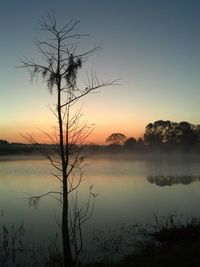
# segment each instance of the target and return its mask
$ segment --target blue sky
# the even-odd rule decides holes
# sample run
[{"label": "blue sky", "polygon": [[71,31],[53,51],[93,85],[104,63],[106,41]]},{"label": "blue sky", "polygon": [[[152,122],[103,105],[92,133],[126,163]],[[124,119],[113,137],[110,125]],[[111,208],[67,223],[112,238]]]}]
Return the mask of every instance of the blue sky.
[{"label": "blue sky", "polygon": [[149,122],[161,119],[168,119],[174,121],[181,121],[185,120],[195,124],[200,123],[199,107],[200,97],[200,1],[190,0],[100,0],[59,0],[55,1],[49,0],[32,1],[18,0],[2,0],[0,12],[0,29],[1,33],[0,40],[1,46],[0,55],[1,61],[0,68],[1,72],[0,95],[0,139],[7,139],[11,141],[22,141],[20,133],[36,131],[37,127],[47,129],[54,124],[46,105],[54,103],[54,97],[49,95],[44,83],[36,82],[30,84],[28,72],[14,67],[19,64],[19,59],[25,57],[39,58],[34,42],[38,38],[42,39],[44,36],[37,29],[39,20],[50,10],[54,10],[59,24],[63,25],[72,18],[80,19],[80,26],[81,32],[90,34],[89,38],[84,38],[80,44],[80,48],[89,49],[95,44],[100,45],[104,48],[92,56],[81,73],[80,79],[84,80],[87,71],[96,71],[100,80],[121,78],[121,85],[105,89],[95,95],[85,98],[83,111],[86,119],[92,123],[96,123],[96,129],[91,140],[103,142],[110,133],[120,131],[129,136],[140,136],[144,131],[145,125]]}]

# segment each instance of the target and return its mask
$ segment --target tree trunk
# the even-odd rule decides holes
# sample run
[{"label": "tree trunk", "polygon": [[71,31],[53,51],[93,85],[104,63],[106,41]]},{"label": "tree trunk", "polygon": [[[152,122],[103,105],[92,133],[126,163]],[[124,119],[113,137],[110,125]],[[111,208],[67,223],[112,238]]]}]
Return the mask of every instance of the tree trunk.
[{"label": "tree trunk", "polygon": [[63,253],[63,255],[64,267],[74,267],[74,263],[73,261],[71,247],[69,233],[69,220],[68,216],[69,206],[68,192],[67,175],[67,163],[65,157],[64,141],[63,130],[63,125],[61,109],[61,87],[60,78],[57,85],[58,95],[58,104],[57,108],[58,114],[59,132],[60,138],[59,137],[60,154],[62,165],[62,176],[63,196],[62,219],[62,226],[61,224],[62,232]]},{"label": "tree trunk", "polygon": [[68,195],[66,189],[66,185],[64,185],[66,183],[63,183],[63,204],[62,219],[62,237],[63,245],[64,267],[74,267],[74,263],[73,262],[71,249],[70,242],[69,234],[68,221]]},{"label": "tree trunk", "polygon": [[[62,210],[62,220],[61,225],[63,248],[63,255],[64,267],[75,267],[78,255],[82,248],[82,243],[78,249],[71,241],[69,232],[71,226],[70,215],[69,195],[68,188],[70,192],[74,190],[79,186],[83,174],[80,172],[80,177],[79,184],[74,186],[69,185],[69,175],[73,168],[77,168],[76,163],[80,164],[82,156],[79,159],[80,151],[73,153],[76,157],[74,166],[69,160],[71,159],[71,149],[74,143],[75,145],[83,142],[91,132],[86,125],[80,128],[78,124],[79,118],[79,112],[70,118],[69,117],[69,108],[78,100],[90,93],[102,87],[114,84],[113,81],[100,83],[95,75],[92,74],[87,83],[86,88],[84,87],[79,89],[76,84],[78,71],[87,56],[96,51],[98,47],[76,56],[76,42],[73,44],[68,43],[69,39],[75,40],[81,36],[78,32],[78,26],[79,21],[74,21],[72,20],[62,28],[58,29],[54,13],[51,14],[42,20],[41,24],[41,30],[48,32],[53,37],[44,41],[38,41],[37,46],[45,63],[44,65],[38,64],[32,59],[28,60],[22,60],[22,67],[27,68],[31,71],[31,78],[40,74],[47,83],[47,86],[51,94],[54,87],[57,89],[57,109],[54,113],[57,119],[57,125],[59,128],[59,153],[58,151],[59,160],[56,162],[47,151],[42,151],[42,153],[60,173],[59,174],[59,180],[61,180],[62,192],[53,192],[61,195],[63,203]],[[86,213],[81,219],[81,215],[77,213],[78,219],[81,221],[79,226],[81,230],[81,224],[88,219],[89,205],[88,201],[88,209],[86,209]],[[57,145],[57,137],[55,140],[49,136],[52,142]],[[75,238],[77,234],[76,229],[71,231]],[[34,142],[37,146],[41,146],[36,142]],[[48,192],[42,196],[52,193]],[[80,237],[82,242],[81,231],[80,232]],[[32,137],[30,137],[30,141],[32,141]]]}]

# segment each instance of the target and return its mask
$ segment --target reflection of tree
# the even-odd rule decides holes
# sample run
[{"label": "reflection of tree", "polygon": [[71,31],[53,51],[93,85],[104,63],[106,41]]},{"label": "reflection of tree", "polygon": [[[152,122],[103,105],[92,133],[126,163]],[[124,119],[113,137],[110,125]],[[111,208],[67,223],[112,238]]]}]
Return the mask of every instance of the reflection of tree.
[{"label": "reflection of tree", "polygon": [[187,185],[191,183],[196,181],[200,181],[200,176],[165,176],[159,175],[157,176],[148,176],[147,179],[149,183],[155,184],[159,186],[171,186],[177,184],[182,184]]}]

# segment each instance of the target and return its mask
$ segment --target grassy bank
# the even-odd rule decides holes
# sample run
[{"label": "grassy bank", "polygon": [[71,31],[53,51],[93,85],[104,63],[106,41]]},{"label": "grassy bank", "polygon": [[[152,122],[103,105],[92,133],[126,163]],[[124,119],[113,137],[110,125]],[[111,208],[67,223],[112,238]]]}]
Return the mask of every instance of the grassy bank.
[{"label": "grassy bank", "polygon": [[[176,220],[174,216],[169,216],[169,217],[162,219],[155,217],[155,223],[151,225],[140,225],[136,226],[137,230],[131,233],[130,229],[126,229],[130,236],[136,234],[139,238],[135,245],[134,252],[124,255],[119,261],[117,253],[113,253],[108,250],[107,253],[111,253],[97,263],[83,264],[78,265],[81,267],[161,267],[200,267],[200,255],[199,251],[200,245],[200,220],[197,218],[191,218],[183,223]],[[58,249],[56,239],[52,241],[47,248],[31,246],[31,250],[23,246],[23,236],[25,233],[24,226],[22,225],[18,227],[14,226],[8,229],[4,224],[0,236],[0,260],[1,266],[11,266],[26,267],[28,262],[28,267],[37,266],[62,267],[62,255]],[[112,247],[115,251],[115,244],[120,251],[120,243],[116,231],[115,235],[107,245]],[[99,241],[100,242],[105,242],[103,235],[101,235]],[[26,263],[24,262],[26,258]]]},{"label": "grassy bank", "polygon": [[146,231],[142,230],[141,234],[145,236],[139,247],[135,253],[132,253],[126,256],[118,263],[100,263],[85,265],[85,267],[143,267],[200,267],[200,255],[199,251],[200,245],[200,223],[199,219],[195,218],[190,218],[190,220],[184,224],[178,223],[174,221],[173,216],[169,216],[164,223],[159,221],[156,217],[156,223],[154,231],[149,231],[147,228]]}]

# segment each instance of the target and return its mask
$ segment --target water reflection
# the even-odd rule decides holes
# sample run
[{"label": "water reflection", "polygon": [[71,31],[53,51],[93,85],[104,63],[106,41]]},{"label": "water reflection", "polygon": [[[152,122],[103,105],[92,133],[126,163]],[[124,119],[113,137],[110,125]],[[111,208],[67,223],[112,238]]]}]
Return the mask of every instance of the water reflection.
[{"label": "water reflection", "polygon": [[170,186],[178,184],[182,184],[187,185],[193,182],[195,182],[200,181],[200,176],[170,176],[172,175],[168,176],[159,175],[157,176],[147,176],[147,181],[150,183],[154,184],[158,186]]},{"label": "water reflection", "polygon": [[[98,230],[112,229],[116,223],[122,223],[131,224],[134,222],[140,222],[145,223],[151,219],[153,214],[157,214],[158,216],[171,214],[174,210],[178,213],[196,216],[200,216],[199,206],[200,200],[200,183],[191,183],[194,181],[200,181],[200,166],[199,161],[195,160],[191,161],[175,160],[157,160],[136,159],[117,157],[112,159],[104,158],[99,158],[91,159],[86,169],[83,181],[79,189],[79,200],[84,202],[87,199],[89,187],[93,184],[95,185],[95,191],[98,195],[93,216],[84,227],[83,232],[88,250],[94,245],[90,243],[91,237],[91,232],[94,228]],[[60,185],[57,181],[51,174],[52,169],[46,160],[28,159],[18,160],[0,161],[0,214],[3,209],[3,216],[1,216],[0,224],[9,225],[13,223],[20,225],[24,223],[28,232],[27,239],[27,243],[36,242],[47,240],[60,230],[57,223],[60,218],[60,206],[53,198],[44,198],[39,204],[38,209],[33,209],[28,206],[28,202],[24,198],[24,192],[32,194],[41,194],[47,191],[56,190],[60,190]],[[191,184],[190,186],[162,186],[176,184]]]}]

